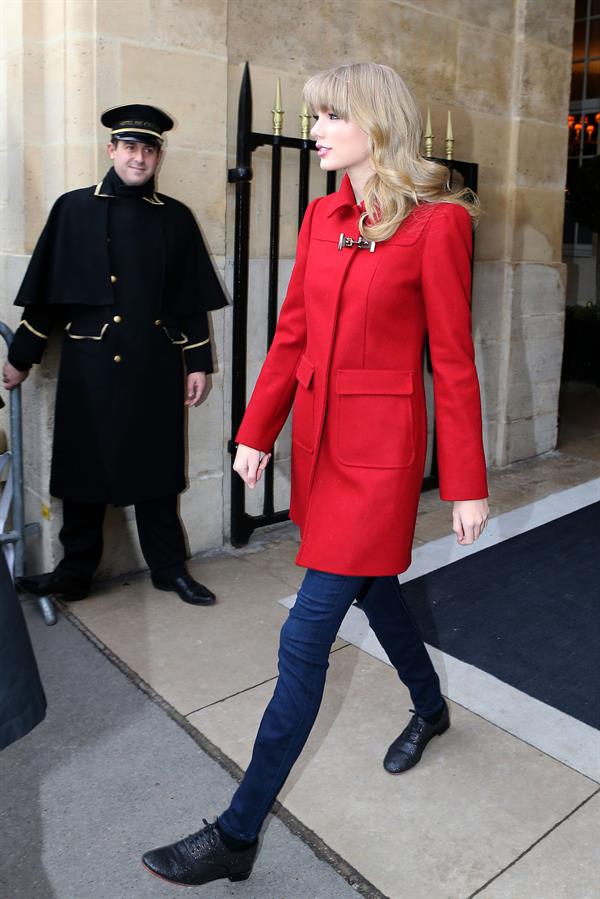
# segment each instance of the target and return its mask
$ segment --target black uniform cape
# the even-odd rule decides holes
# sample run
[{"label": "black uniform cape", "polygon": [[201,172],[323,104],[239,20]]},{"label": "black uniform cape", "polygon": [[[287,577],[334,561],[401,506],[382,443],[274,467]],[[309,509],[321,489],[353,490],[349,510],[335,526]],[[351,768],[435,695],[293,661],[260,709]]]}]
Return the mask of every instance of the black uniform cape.
[{"label": "black uniform cape", "polygon": [[[33,254],[15,303],[21,306],[32,304],[81,304],[93,306],[113,305],[114,300],[110,277],[111,273],[109,249],[108,216],[109,204],[93,198],[105,197],[102,181],[99,185],[72,191],[61,196],[54,205]],[[216,310],[228,304],[192,212],[181,202],[160,194],[154,194],[146,201],[163,207],[160,218],[163,238],[162,281],[160,288],[163,310],[175,313],[191,313],[200,305],[206,310]]]},{"label": "black uniform cape", "polygon": [[58,199],[36,247],[15,303],[26,306],[8,356],[13,365],[26,367],[41,360],[51,326],[61,321],[64,332],[56,399],[50,494],[70,501],[127,505],[179,494],[185,487],[184,372],[213,371],[206,311],[226,306],[226,298],[191,211],[179,201],[153,192],[141,193],[127,189],[111,169],[100,185],[67,193]]}]

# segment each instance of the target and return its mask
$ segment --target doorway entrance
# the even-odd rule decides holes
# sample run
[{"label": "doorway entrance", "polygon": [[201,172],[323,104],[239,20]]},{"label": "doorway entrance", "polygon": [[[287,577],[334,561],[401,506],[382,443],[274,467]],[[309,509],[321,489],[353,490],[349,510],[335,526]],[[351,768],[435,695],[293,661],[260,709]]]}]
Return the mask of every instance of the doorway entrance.
[{"label": "doorway entrance", "polygon": [[600,460],[600,149],[600,0],[576,0],[575,10],[570,108],[568,120],[569,140],[563,259],[567,266],[567,292],[565,316],[565,337],[559,412],[558,449],[570,454]]}]

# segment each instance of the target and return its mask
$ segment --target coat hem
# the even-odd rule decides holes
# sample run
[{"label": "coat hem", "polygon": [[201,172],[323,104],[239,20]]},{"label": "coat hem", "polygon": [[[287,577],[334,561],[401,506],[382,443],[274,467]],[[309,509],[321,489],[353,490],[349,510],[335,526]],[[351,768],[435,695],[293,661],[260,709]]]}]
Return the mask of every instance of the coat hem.
[{"label": "coat hem", "polygon": [[104,496],[100,497],[96,495],[77,493],[77,495],[71,494],[70,491],[65,491],[58,489],[51,484],[50,489],[50,495],[54,498],[69,502],[92,503],[102,505],[111,505],[117,507],[122,507],[131,506],[139,503],[156,500],[163,498],[181,494],[188,486],[186,482],[182,481],[179,485],[175,485],[172,490],[168,490],[162,489],[158,492],[139,496],[134,499],[130,497],[121,498],[114,496]]},{"label": "coat hem", "polygon": [[374,577],[395,576],[401,574],[409,568],[412,560],[410,555],[407,560],[390,567],[385,566],[385,570],[368,570],[359,565],[336,565],[334,571],[329,564],[325,564],[324,560],[313,557],[312,558],[310,552],[304,552],[301,547],[296,557],[295,562],[297,566],[333,574],[360,577]]}]

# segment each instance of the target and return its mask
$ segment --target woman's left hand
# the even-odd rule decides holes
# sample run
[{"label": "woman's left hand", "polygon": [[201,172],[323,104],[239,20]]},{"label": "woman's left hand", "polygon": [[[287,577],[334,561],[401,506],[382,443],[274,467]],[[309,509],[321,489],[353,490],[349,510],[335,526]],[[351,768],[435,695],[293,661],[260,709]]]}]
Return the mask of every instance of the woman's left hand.
[{"label": "woman's left hand", "polygon": [[462,545],[468,545],[474,543],[480,536],[488,522],[489,510],[487,499],[455,501],[453,508],[453,530],[457,537],[457,542]]}]

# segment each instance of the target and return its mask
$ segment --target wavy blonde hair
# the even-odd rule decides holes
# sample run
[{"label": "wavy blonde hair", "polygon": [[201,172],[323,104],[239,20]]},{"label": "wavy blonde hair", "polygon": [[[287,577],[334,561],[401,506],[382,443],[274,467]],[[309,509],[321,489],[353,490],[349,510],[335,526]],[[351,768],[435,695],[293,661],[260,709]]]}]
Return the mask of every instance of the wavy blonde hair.
[{"label": "wavy blonde hair", "polygon": [[370,240],[381,241],[391,237],[401,223],[418,204],[429,202],[446,202],[464,206],[475,221],[479,213],[478,197],[467,188],[454,191],[449,188],[447,167],[421,156],[422,119],[414,97],[401,77],[390,67],[373,63],[359,63],[340,66],[315,75],[304,86],[303,97],[313,112],[329,110],[346,120],[351,120],[367,134],[370,154],[375,171],[365,186],[365,211],[359,222],[360,234]]}]

